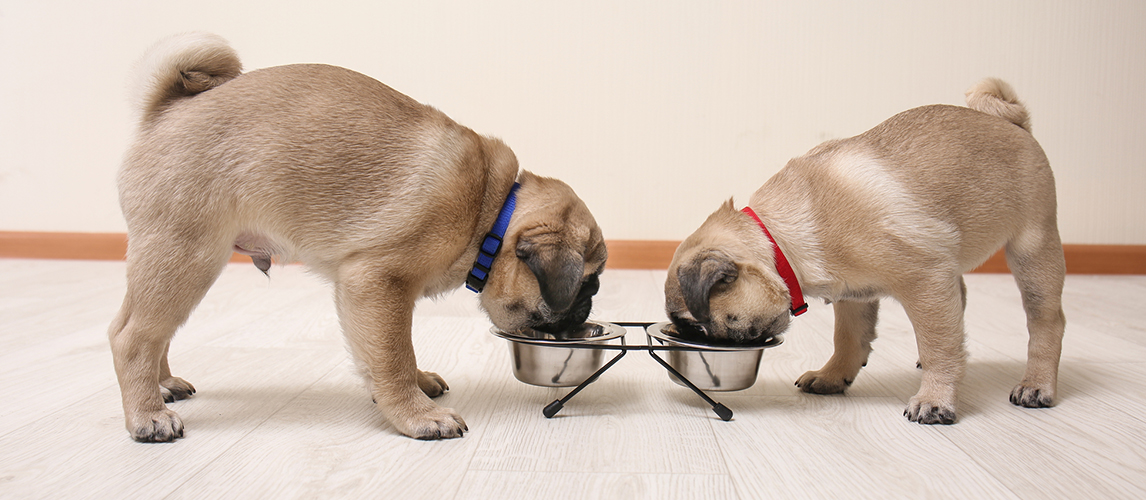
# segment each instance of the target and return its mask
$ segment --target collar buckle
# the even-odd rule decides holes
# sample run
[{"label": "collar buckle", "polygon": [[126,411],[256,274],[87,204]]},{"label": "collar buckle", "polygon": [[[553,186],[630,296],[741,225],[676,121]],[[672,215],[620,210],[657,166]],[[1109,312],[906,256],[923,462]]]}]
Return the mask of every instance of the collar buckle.
[{"label": "collar buckle", "polygon": [[799,316],[808,311],[808,304],[804,303],[792,308],[791,311],[792,316]]},{"label": "collar buckle", "polygon": [[474,264],[467,277],[466,282],[466,287],[476,293],[480,293],[484,287],[494,260],[503,243],[502,237],[492,233],[487,233],[479,250],[478,256],[475,260]]},{"label": "collar buckle", "polygon": [[484,288],[494,260],[503,244],[504,236],[516,205],[516,193],[521,184],[515,182],[511,188],[492,228],[485,236],[479,249],[478,255],[466,279],[466,288],[476,293],[480,293]]}]

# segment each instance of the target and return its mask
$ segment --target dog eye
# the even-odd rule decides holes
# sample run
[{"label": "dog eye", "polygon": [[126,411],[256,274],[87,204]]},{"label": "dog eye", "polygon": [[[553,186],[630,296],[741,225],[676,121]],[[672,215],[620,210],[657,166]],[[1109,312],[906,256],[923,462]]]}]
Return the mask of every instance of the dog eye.
[{"label": "dog eye", "polygon": [[582,293],[596,294],[600,287],[599,280],[598,276],[594,274],[589,276],[583,280],[581,288]]}]

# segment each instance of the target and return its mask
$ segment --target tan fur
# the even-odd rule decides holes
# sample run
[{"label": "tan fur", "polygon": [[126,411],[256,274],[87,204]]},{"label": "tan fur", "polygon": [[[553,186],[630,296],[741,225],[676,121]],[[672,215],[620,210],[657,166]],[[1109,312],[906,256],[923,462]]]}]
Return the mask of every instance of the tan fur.
[{"label": "tan fur", "polygon": [[[209,288],[234,250],[249,254],[264,271],[272,255],[281,261],[300,261],[334,283],[336,303],[344,333],[381,412],[402,434],[425,439],[459,437],[467,427],[460,416],[428,399],[449,389],[440,376],[418,370],[410,337],[414,301],[459,287],[463,282],[515,179],[521,183],[514,216],[479,302],[501,329],[554,328],[584,322],[607,256],[600,230],[584,204],[565,183],[521,171],[513,152],[499,140],[478,135],[434,109],[418,103],[369,77],[325,64],[281,66],[240,74],[238,56],[218,37],[194,33],[166,40],[153,49],[141,69],[140,127],[119,174],[120,198],[128,228],[127,295],[109,333],[129,432],[139,441],[169,441],[183,435],[183,423],[163,402],[189,396],[195,388],[171,374],[166,358],[171,338]],[[542,290],[564,300],[556,306],[543,298]]]},{"label": "tan fur", "polygon": [[[795,270],[805,295],[824,298],[835,304],[835,353],[822,369],[804,374],[796,383],[807,393],[842,393],[866,362],[874,339],[879,297],[893,297],[903,304],[915,330],[923,374],[922,386],[904,414],[921,423],[950,423],[955,420],[956,388],[965,366],[963,319],[966,292],[961,278],[1003,246],[1022,295],[1031,337],[1026,375],[1010,395],[1014,404],[1030,407],[1053,405],[1064,324],[1061,298],[1065,267],[1057,228],[1054,180],[1047,159],[1029,131],[1028,113],[1007,84],[990,78],[968,92],[969,108],[938,105],[909,110],[856,137],[824,143],[789,163],[754,194],[749,203],[768,227]],[[787,327],[790,295],[775,269],[772,246],[755,223],[727,202],[679,247],[670,266],[665,288],[667,313],[680,325],[698,327],[714,338],[745,342],[762,335],[779,333]],[[709,310],[699,318],[685,304],[693,283],[706,278],[715,285],[706,291]],[[713,280],[698,269],[736,269],[734,279]]]},{"label": "tan fur", "polygon": [[1031,126],[1028,112],[1025,107],[1018,99],[1017,95],[1009,84],[997,78],[987,78],[977,84],[965,93],[968,106],[979,111],[1001,117],[1009,120],[1030,132]]}]

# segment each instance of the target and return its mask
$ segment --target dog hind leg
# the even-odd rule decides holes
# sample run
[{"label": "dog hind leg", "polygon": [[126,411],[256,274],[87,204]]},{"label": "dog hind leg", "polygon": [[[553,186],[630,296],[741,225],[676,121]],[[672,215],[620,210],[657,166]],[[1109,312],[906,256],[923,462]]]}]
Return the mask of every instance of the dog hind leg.
[{"label": "dog hind leg", "polygon": [[1044,231],[1032,231],[1013,240],[1006,246],[1006,258],[1020,291],[1026,315],[1029,335],[1027,364],[1023,378],[1010,394],[1010,400],[1013,404],[1025,407],[1048,407],[1053,405],[1057,387],[1057,378],[1065,326],[1065,318],[1061,303],[1065,272],[1065,261],[1057,230]]},{"label": "dog hind leg", "polygon": [[183,251],[165,242],[170,238],[133,236],[129,244],[127,267],[127,293],[120,311],[109,330],[109,338],[124,408],[126,426],[134,440],[145,442],[167,442],[183,436],[183,424],[176,413],[165,407],[165,390],[172,400],[190,395],[195,389],[183,379],[171,376],[167,356],[170,341],[178,327],[185,321],[224,267],[229,256],[229,248],[222,247],[216,252],[201,251],[207,247],[192,245],[182,247],[194,249]]}]

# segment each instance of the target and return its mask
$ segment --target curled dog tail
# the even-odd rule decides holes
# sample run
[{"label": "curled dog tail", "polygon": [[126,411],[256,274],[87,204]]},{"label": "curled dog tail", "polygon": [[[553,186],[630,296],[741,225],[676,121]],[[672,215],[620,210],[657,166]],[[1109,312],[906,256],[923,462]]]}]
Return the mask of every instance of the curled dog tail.
[{"label": "curled dog tail", "polygon": [[972,109],[1006,119],[1030,132],[1031,128],[1029,114],[1024,104],[1018,100],[1017,95],[1009,84],[997,78],[987,78],[978,83],[965,93],[967,105]]},{"label": "curled dog tail", "polygon": [[222,37],[209,33],[193,32],[176,35],[160,41],[150,48],[136,66],[134,99],[141,122],[151,121],[176,100],[192,96],[219,86],[241,74],[242,66],[237,54]]}]

